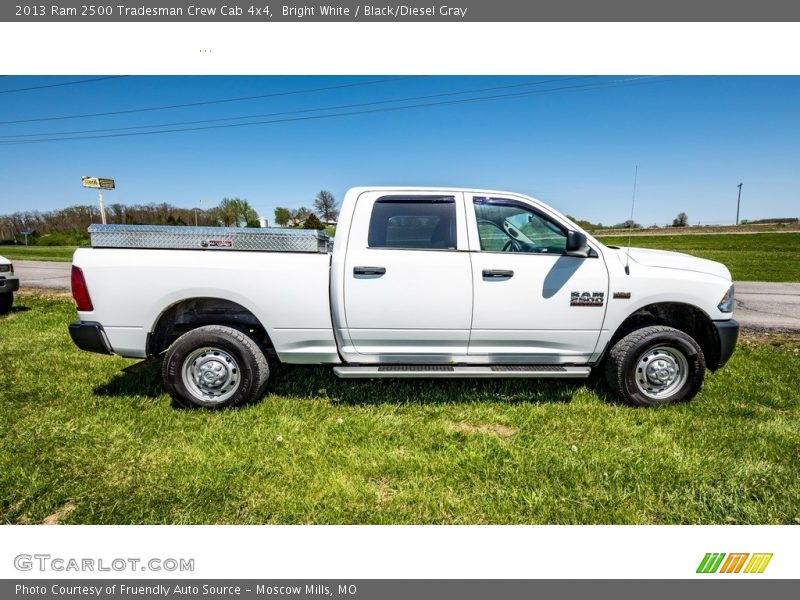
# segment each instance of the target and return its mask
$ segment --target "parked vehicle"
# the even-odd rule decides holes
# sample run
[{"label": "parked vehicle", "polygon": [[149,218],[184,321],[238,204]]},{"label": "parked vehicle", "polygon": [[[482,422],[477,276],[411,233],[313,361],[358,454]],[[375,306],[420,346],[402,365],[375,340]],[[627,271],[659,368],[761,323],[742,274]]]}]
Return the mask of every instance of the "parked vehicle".
[{"label": "parked vehicle", "polygon": [[662,405],[691,399],[700,390],[706,369],[713,371],[724,365],[734,350],[739,326],[732,318],[734,289],[728,269],[720,263],[672,252],[605,246],[564,216],[532,197],[506,192],[443,188],[353,188],[345,195],[333,251],[323,233],[300,231],[176,227],[92,226],[92,248],[78,248],[73,259],[72,286],[80,320],[69,327],[74,341],[83,350],[162,361],[164,386],[176,401],[190,406],[220,408],[245,404],[261,396],[269,376],[269,362],[331,365],[336,376],[347,378],[415,377],[550,378],[586,378],[593,369],[602,369],[612,390],[634,405]]},{"label": "parked vehicle", "polygon": [[4,257],[0,256],[0,315],[8,314],[11,310],[13,305],[13,292],[17,291],[19,287],[19,282],[18,278],[14,277],[14,270],[13,265],[9,260]]}]

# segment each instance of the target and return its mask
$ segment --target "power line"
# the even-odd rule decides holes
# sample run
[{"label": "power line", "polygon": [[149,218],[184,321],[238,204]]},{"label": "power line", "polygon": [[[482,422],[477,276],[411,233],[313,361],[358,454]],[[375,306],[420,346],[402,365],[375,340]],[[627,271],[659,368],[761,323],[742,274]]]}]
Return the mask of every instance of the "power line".
[{"label": "power line", "polygon": [[82,118],[99,117],[148,112],[235,102],[275,97],[296,95],[378,84],[425,77],[417,75],[397,77],[361,82],[314,88],[239,97],[179,104],[95,113],[46,117],[8,121],[0,121],[0,125],[62,120]]},{"label": "power line", "polygon": [[220,118],[185,121],[148,125],[144,125],[113,128],[107,128],[26,134],[0,135],[0,138],[12,139],[64,135],[73,135],[104,132],[126,131],[199,124],[278,116],[354,108],[401,102],[407,102],[474,93],[533,86],[566,81],[590,78],[595,76],[575,76],[489,87],[408,97],[381,100],[324,107],[284,111]]},{"label": "power line", "polygon": [[[571,91],[589,91],[606,88],[627,86],[650,81],[663,80],[661,76],[642,76],[593,85],[589,84],[550,89],[530,92],[522,92],[456,100],[444,101],[357,111],[269,120],[244,123],[239,123],[171,129],[156,131],[120,133],[42,139],[38,140],[21,140],[1,141],[0,145],[29,144],[64,141],[126,137],[229,128],[303,121],[319,120],[368,114],[385,113],[488,101],[563,93]],[[672,78],[672,80],[686,79],[690,76]]]},{"label": "power line", "polygon": [[115,79],[129,77],[126,75],[118,75],[116,76],[107,76],[67,82],[22,88],[18,88],[6,90],[0,90],[0,94],[6,94],[51,88],[66,86],[69,86]]},{"label": "power line", "polygon": [[14,140],[0,141],[0,145],[23,144],[29,144],[56,141],[66,141],[151,135],[249,126],[324,119],[408,110],[495,100],[510,98],[566,93],[570,91],[585,91],[632,84],[644,80],[652,80],[662,76],[642,76],[595,84],[588,84],[563,87],[531,92],[522,92],[507,94],[502,94],[457,100],[444,101],[358,111],[270,120],[220,125],[212,125],[141,132],[103,134],[99,135],[50,138],[35,140]]}]

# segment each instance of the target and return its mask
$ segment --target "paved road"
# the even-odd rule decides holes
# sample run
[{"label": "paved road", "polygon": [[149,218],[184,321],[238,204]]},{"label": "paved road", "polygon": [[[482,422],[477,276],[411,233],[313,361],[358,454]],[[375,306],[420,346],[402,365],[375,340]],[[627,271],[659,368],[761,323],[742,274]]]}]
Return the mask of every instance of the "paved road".
[{"label": "paved road", "polygon": [[734,315],[741,325],[753,329],[800,331],[800,283],[742,282],[735,282],[735,302]]},{"label": "paved road", "polygon": [[[736,298],[735,317],[743,327],[754,329],[800,331],[800,283],[736,282]],[[27,261],[14,261],[16,275],[20,278],[21,288],[45,288],[70,289],[70,263],[62,262]]]},{"label": "paved road", "polygon": [[33,261],[15,260],[13,262],[16,276],[20,279],[20,289],[33,288],[70,289],[70,281],[71,263],[67,262]]}]

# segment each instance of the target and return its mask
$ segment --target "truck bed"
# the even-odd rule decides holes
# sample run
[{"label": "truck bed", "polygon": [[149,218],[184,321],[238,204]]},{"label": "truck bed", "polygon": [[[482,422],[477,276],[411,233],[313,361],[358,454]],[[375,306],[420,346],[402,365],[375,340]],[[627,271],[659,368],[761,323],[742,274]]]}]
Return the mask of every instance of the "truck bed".
[{"label": "truck bed", "polygon": [[330,254],[318,252],[275,252],[101,248],[80,248],[74,253],[73,264],[83,270],[94,307],[93,311],[79,313],[81,320],[102,322],[114,352],[123,356],[142,358],[146,357],[147,337],[164,311],[182,300],[196,298],[215,298],[235,302],[253,313],[264,325],[281,360],[290,363],[338,363],[339,359],[333,332],[329,302],[329,276]]}]

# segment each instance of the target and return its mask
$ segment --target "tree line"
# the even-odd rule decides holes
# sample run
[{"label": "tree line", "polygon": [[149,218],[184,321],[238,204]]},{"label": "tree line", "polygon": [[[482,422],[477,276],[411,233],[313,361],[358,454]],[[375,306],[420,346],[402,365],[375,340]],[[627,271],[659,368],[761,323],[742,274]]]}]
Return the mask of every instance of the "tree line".
[{"label": "tree line", "polygon": [[[166,202],[160,203],[125,205],[117,203],[106,204],[106,223],[113,224],[249,227],[260,227],[258,212],[246,200],[238,198],[224,198],[217,206],[206,209],[181,208]],[[93,223],[101,223],[101,215],[97,205],[77,205],[50,211],[22,211],[0,216],[0,243],[14,243],[21,240],[21,231],[31,231],[32,243],[52,245],[70,244],[74,245],[88,243],[87,228]],[[338,215],[336,200],[331,193],[323,190],[318,194],[313,204],[316,213],[306,208],[294,209],[279,208],[275,210],[275,222],[280,225],[318,229],[325,229],[325,223],[335,222]]]},{"label": "tree line", "polygon": [[321,190],[316,196],[313,202],[313,211],[304,206],[294,209],[283,207],[277,207],[274,211],[275,224],[285,227],[302,227],[310,229],[322,229],[327,225],[335,225],[339,215],[338,204],[333,194],[326,190]]},{"label": "tree line", "polygon": [[[642,229],[643,225],[631,219],[611,225],[604,225],[601,223],[593,223],[587,220],[577,219],[567,214],[568,218],[572,220],[584,229],[590,232],[605,229]],[[689,218],[686,212],[680,212],[673,220],[671,225],[665,225],[665,227],[685,227],[689,225]],[[653,225],[649,227],[658,227],[658,225]]]}]

